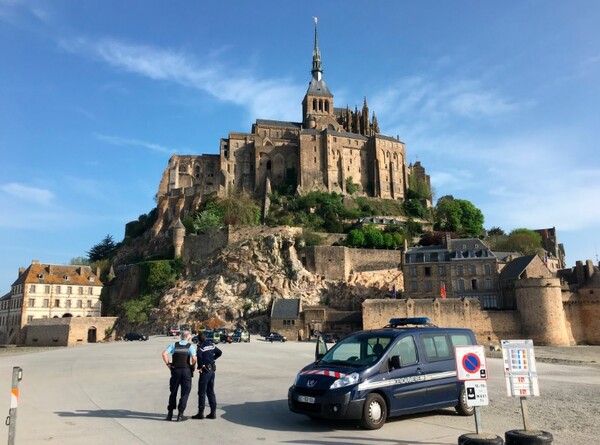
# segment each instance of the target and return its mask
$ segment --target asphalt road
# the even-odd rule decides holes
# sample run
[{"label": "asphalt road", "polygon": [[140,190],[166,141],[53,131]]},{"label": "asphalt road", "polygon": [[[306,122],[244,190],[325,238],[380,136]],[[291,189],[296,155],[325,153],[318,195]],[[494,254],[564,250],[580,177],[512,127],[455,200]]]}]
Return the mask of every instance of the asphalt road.
[{"label": "asphalt road", "polygon": [[[12,369],[17,365],[23,369],[16,426],[16,444],[108,444],[112,445],[193,443],[224,444],[370,444],[448,444],[456,444],[459,435],[476,430],[474,419],[457,416],[453,409],[441,410],[426,415],[408,416],[389,420],[381,430],[371,431],[360,430],[353,422],[317,422],[290,412],[287,407],[287,390],[299,369],[313,359],[314,343],[268,343],[253,337],[251,343],[220,345],[223,355],[218,364],[216,387],[219,408],[217,420],[191,420],[181,423],[164,421],[168,396],[168,372],[159,355],[173,338],[153,337],[148,341],[82,345],[71,348],[3,351],[0,355],[0,383],[6,389],[3,397],[0,393],[0,412],[9,413]],[[554,444],[598,443],[598,397],[600,393],[600,366],[579,366],[538,362],[541,396],[528,400],[533,427],[554,433]],[[488,360],[490,405],[481,409],[482,431],[503,436],[506,430],[522,428],[518,399],[506,398],[501,360],[492,357]],[[186,414],[194,415],[197,407],[197,374]],[[9,435],[5,425],[0,431],[0,443]]]}]

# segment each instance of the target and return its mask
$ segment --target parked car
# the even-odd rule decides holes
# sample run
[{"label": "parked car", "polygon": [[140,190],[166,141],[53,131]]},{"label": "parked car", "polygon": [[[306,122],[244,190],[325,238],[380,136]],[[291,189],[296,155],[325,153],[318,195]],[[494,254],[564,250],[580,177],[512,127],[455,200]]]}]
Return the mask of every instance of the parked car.
[{"label": "parked car", "polygon": [[232,343],[233,341],[233,335],[228,329],[224,328],[220,328],[215,330],[215,337],[219,336],[219,341],[222,343]]},{"label": "parked car", "polygon": [[250,335],[248,331],[240,329],[236,329],[233,333],[233,342],[250,342]]},{"label": "parked car", "polygon": [[272,343],[274,341],[278,341],[283,342],[287,341],[287,338],[276,332],[272,332],[267,336],[265,337],[265,341],[268,341]]},{"label": "parked car", "polygon": [[[450,407],[454,407],[459,415],[474,415],[474,407],[468,404],[464,382],[458,380],[456,368],[455,347],[476,345],[477,341],[473,332],[465,328],[446,328],[433,326],[426,317],[411,318],[394,318],[383,328],[356,332],[345,337],[329,349],[321,337],[317,338],[314,361],[300,371],[288,392],[288,405],[291,411],[314,418],[358,420],[365,429],[376,429],[382,427],[388,417],[404,415]],[[480,379],[487,379],[486,370],[480,369]]]},{"label": "parked car", "polygon": [[172,325],[167,331],[167,336],[176,336],[180,335],[180,331],[181,333],[179,326],[175,325]]},{"label": "parked car", "polygon": [[133,341],[137,340],[140,341],[144,341],[148,340],[148,336],[138,333],[134,332],[130,332],[125,335],[124,338],[125,341]]}]

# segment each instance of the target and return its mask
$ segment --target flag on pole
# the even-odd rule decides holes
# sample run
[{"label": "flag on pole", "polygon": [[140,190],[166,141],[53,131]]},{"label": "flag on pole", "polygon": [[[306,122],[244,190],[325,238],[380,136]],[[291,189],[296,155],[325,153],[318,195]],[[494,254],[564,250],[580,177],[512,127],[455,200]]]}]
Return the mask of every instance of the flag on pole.
[{"label": "flag on pole", "polygon": [[318,17],[314,16],[313,17],[313,18],[315,25],[318,23]]},{"label": "flag on pole", "polygon": [[445,282],[442,282],[441,284],[440,293],[440,297],[441,299],[445,299],[446,297],[446,289]]}]

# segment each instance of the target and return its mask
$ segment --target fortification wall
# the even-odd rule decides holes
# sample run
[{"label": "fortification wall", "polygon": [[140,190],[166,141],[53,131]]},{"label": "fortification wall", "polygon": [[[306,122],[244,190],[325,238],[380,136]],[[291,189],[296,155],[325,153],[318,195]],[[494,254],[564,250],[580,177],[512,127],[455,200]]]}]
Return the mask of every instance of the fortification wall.
[{"label": "fortification wall", "polygon": [[473,330],[480,344],[499,344],[500,339],[518,338],[522,336],[521,327],[521,317],[517,311],[485,311],[481,310],[478,299],[423,299],[415,300],[411,299],[403,300],[394,299],[376,300],[366,300],[363,304],[363,329],[372,329],[379,328],[388,324],[390,319],[396,317],[429,317],[433,324],[446,327],[466,327]]},{"label": "fortification wall", "polygon": [[347,252],[346,256],[349,262],[349,267],[355,272],[360,272],[378,270],[392,269],[394,268],[401,269],[402,253],[400,250],[361,249],[350,249],[346,248]]},{"label": "fortification wall", "polygon": [[349,268],[346,259],[346,248],[341,246],[320,246],[318,247],[309,247],[305,248],[306,264],[307,269],[313,273],[324,277],[328,279],[337,280],[343,280],[349,275]]},{"label": "fortification wall", "polygon": [[600,345],[600,314],[600,294],[597,289],[581,289],[577,294],[568,293],[563,300],[563,305],[565,317],[565,322],[570,344],[589,344]]},{"label": "fortification wall", "polygon": [[208,231],[207,233],[195,235],[194,234],[186,235],[183,243],[182,252],[182,258],[185,264],[189,264],[191,261],[203,259],[224,248],[228,242],[228,231],[226,227],[222,229],[213,229]]},{"label": "fortification wall", "polygon": [[532,339],[535,345],[569,345],[570,343],[566,328],[561,291],[560,280],[555,278],[528,278],[515,281],[515,293],[517,308],[523,320],[523,333],[528,339]]}]

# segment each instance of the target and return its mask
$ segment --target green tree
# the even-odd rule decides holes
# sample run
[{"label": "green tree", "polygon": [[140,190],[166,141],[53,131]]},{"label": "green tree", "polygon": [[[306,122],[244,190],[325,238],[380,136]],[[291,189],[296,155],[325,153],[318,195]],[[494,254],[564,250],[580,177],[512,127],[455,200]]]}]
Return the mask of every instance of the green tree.
[{"label": "green tree", "polygon": [[106,235],[106,237],[99,243],[93,246],[90,250],[86,252],[89,262],[92,263],[99,260],[110,258],[115,251],[117,247],[117,245],[114,241],[111,235]]},{"label": "green tree", "polygon": [[216,212],[215,209],[208,209],[196,214],[193,223],[193,227],[196,233],[205,233],[211,228],[217,228],[223,226],[222,217],[217,210]]},{"label": "green tree", "polygon": [[354,183],[353,180],[352,176],[351,176],[346,179],[346,191],[349,195],[353,195],[355,193],[359,190],[359,185]]},{"label": "green tree", "polygon": [[363,230],[353,229],[348,233],[346,241],[346,244],[353,247],[363,247],[365,244],[365,236]]},{"label": "green tree", "polygon": [[499,228],[501,227],[494,226],[489,230],[487,232],[488,236],[504,236],[506,235],[503,229]]},{"label": "green tree", "polygon": [[72,265],[90,265],[90,262],[88,258],[81,256],[77,257],[75,257],[70,260],[69,264]]},{"label": "green tree", "polygon": [[439,199],[436,205],[434,223],[434,230],[438,230],[450,232],[456,232],[462,237],[478,237],[483,231],[483,227],[484,217],[482,212],[469,201],[460,199],[455,199],[449,195]]}]

